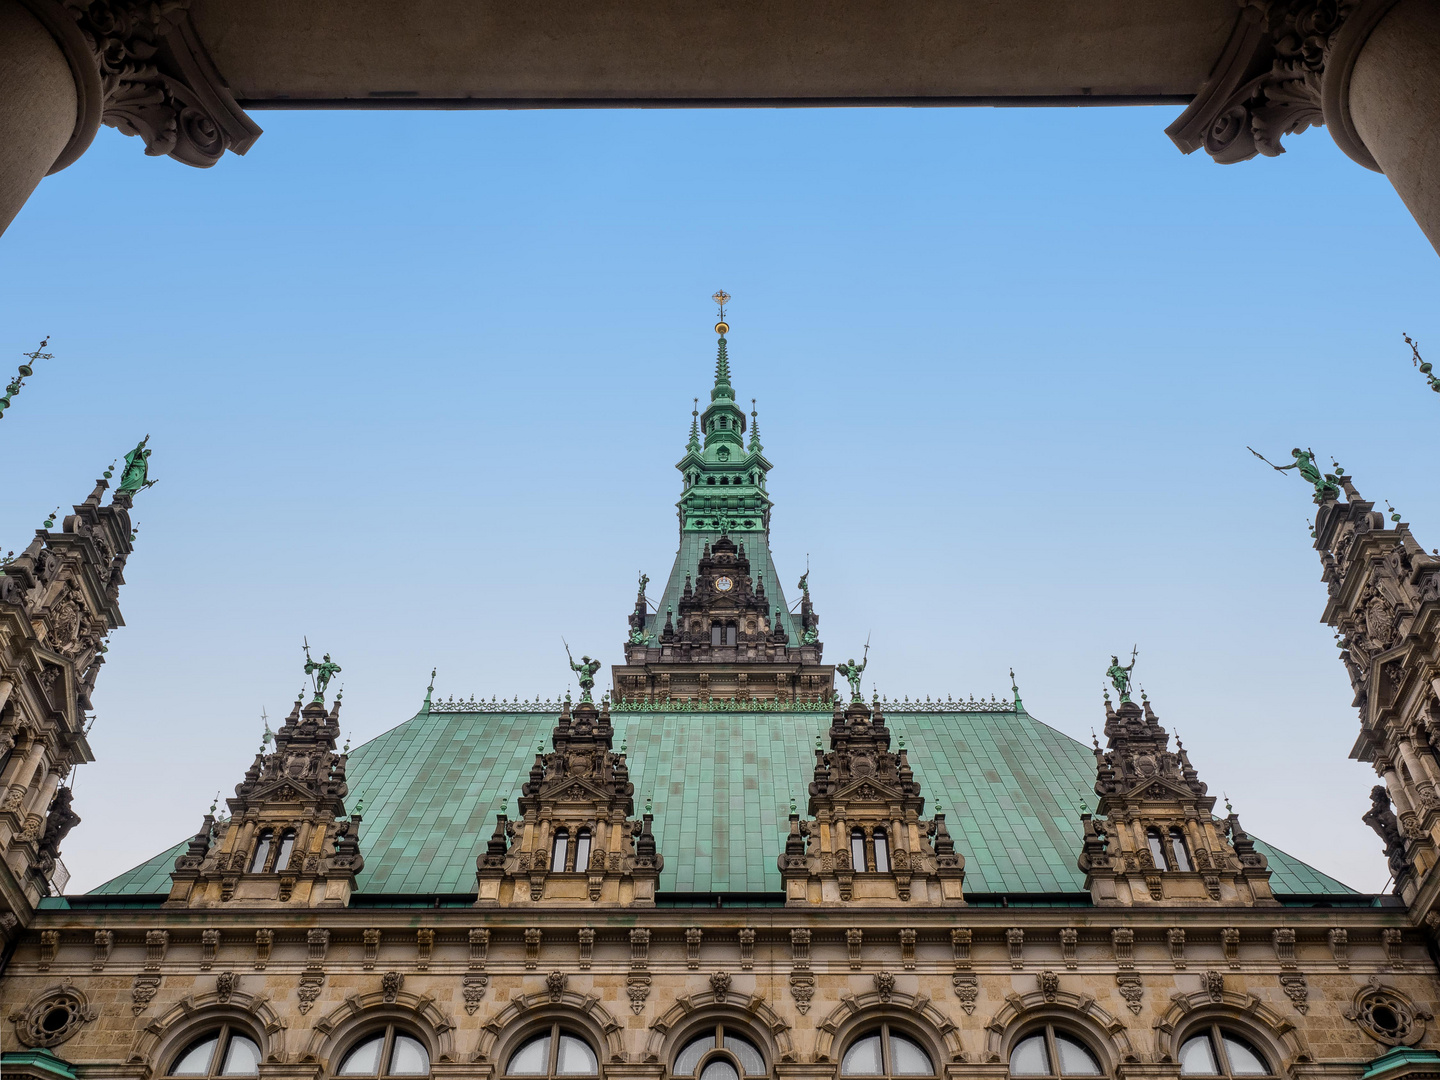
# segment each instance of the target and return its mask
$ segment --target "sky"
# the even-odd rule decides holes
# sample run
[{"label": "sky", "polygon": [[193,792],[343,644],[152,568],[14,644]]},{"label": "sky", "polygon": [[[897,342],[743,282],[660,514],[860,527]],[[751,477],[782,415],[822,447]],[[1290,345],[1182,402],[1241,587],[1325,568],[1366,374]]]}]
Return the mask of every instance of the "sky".
[{"label": "sky", "polygon": [[1380,842],[1361,822],[1374,773],[1348,757],[1359,723],[1323,607],[1306,486],[1256,461],[1247,445],[1280,462],[1296,444],[1343,464],[1367,499],[1393,502],[1425,546],[1440,544],[1433,395],[1410,363],[1405,331],[1440,358],[1440,262],[1387,181],[1346,159],[1322,129],[1290,137],[1284,156],[1228,166],[1178,152],[1162,132],[1178,108],[898,109],[256,113],[265,133],[248,154],[203,171],[143,155],[140,143],[105,128],[80,162],[43,182],[0,243],[0,365],[50,335],[50,352],[0,422],[8,459],[0,542],[19,551],[53,507],[82,501],[104,468],[149,433],[158,484],[135,499],[139,534],[95,700],[94,761],[75,773],[76,828],[63,847],[75,892],[92,887],[194,832],[217,790],[230,794],[260,742],[262,712],[282,718],[302,683],[302,639],[342,664],[345,732],[359,743],[415,715],[434,667],[439,695],[554,696],[570,683],[561,639],[609,664],[618,661],[639,571],[663,582],[678,544],[674,505],[692,398],[709,390],[715,354],[713,291],[731,293],[729,350],[738,398],[757,400],[775,507],[771,543],[787,589],[808,565],[827,660],[843,660],[872,640],[866,685],[890,696],[1005,694],[1012,666],[1030,713],[1085,742],[1103,724],[1102,686],[1110,655],[1138,647],[1137,680],[1215,794],[1228,793],[1248,830],[1364,891],[1387,884]]}]

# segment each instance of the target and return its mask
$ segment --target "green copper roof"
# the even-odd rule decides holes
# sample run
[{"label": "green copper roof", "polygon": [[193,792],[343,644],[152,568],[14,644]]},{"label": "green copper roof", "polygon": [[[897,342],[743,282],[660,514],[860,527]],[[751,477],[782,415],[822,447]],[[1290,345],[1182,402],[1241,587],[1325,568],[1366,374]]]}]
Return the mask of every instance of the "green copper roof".
[{"label": "green copper roof", "polygon": [[[778,892],[782,888],[777,866],[791,797],[804,804],[813,768],[815,736],[829,728],[829,713],[616,712],[616,742],[626,741],[637,806],[653,795],[656,840],[666,859],[660,889],[681,892]],[[1077,808],[1094,805],[1094,760],[1089,748],[1020,711],[937,712],[888,714],[888,723],[903,737],[929,807],[939,797],[957,847],[967,857],[965,889],[971,893],[1079,893],[1084,881],[1075,864],[1082,837]],[[357,890],[369,894],[469,893],[475,888],[475,859],[492,832],[496,813],[513,803],[533,761],[535,745],[552,731],[554,715],[540,712],[446,712],[440,704],[352,751],[347,765],[352,801],[363,796],[365,808],[360,840],[366,863]],[[1269,859],[1277,894],[1344,893],[1348,887],[1258,840],[1256,845]],[[100,894],[154,894],[168,891],[170,869],[183,843],[95,889]]]}]

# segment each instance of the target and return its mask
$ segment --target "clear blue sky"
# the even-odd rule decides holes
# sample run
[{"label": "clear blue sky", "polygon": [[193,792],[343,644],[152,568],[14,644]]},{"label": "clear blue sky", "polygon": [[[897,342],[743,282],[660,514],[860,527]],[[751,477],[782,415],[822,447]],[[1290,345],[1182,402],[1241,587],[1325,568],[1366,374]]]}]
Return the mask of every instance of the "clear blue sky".
[{"label": "clear blue sky", "polygon": [[615,663],[639,569],[662,581],[677,545],[673,504],[692,397],[707,390],[715,356],[711,292],[732,292],[730,350],[738,396],[758,399],[775,503],[773,549],[788,587],[809,561],[828,659],[844,659],[873,634],[869,679],[889,696],[1005,692],[1012,664],[1032,714],[1083,740],[1101,723],[1101,679],[1110,654],[1140,645],[1138,678],[1215,793],[1228,791],[1249,830],[1363,889],[1386,881],[1379,842],[1359,821],[1374,774],[1347,758],[1358,723],[1328,629],[1302,483],[1266,470],[1244,447],[1280,458],[1296,443],[1339,458],[1369,498],[1394,500],[1425,545],[1440,544],[1431,437],[1440,402],[1409,364],[1402,330],[1440,354],[1440,262],[1384,179],[1349,162],[1322,129],[1289,139],[1286,156],[1226,167],[1178,153],[1162,133],[1178,109],[1121,110],[828,110],[258,114],[267,132],[250,153],[205,172],[144,156],[138,142],[105,128],[81,163],[45,181],[0,244],[3,373],[46,333],[54,351],[0,422],[9,455],[0,539],[19,550],[52,507],[82,500],[105,465],[150,432],[159,484],[136,499],[140,537],[96,701],[95,762],[78,773],[75,808],[84,818],[64,849],[78,889],[94,885],[194,831],[217,788],[230,793],[259,742],[261,708],[282,716],[301,684],[302,634],[344,665],[345,729],[360,741],[412,716],[434,665],[440,693],[535,696],[567,685],[561,640]]}]

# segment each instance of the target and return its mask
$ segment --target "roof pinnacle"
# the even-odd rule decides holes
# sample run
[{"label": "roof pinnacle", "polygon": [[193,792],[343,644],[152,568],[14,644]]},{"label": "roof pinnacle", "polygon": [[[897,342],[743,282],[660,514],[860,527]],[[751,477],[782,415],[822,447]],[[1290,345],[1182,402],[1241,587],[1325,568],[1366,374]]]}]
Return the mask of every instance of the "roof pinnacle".
[{"label": "roof pinnacle", "polygon": [[763,450],[763,446],[760,442],[758,432],[758,416],[756,408],[756,399],[752,398],[751,425],[750,438],[748,448],[749,452],[758,452]]},{"label": "roof pinnacle", "polygon": [[698,397],[693,399],[694,406],[692,410],[692,423],[687,444],[687,451],[692,452],[699,452],[701,448],[700,444],[698,424]]}]

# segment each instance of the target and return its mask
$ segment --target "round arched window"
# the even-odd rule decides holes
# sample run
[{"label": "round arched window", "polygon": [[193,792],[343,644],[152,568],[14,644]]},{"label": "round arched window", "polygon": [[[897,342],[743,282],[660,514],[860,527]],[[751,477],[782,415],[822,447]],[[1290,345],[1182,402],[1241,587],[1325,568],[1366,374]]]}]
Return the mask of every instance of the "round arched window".
[{"label": "round arched window", "polygon": [[674,1077],[696,1077],[700,1080],[739,1080],[743,1076],[764,1076],[768,1073],[762,1053],[750,1039],[727,1025],[721,1023],[705,1029],[688,1039],[676,1056],[671,1072]]},{"label": "round arched window", "polygon": [[1091,1077],[1104,1075],[1099,1059],[1077,1036],[1048,1024],[1024,1037],[1015,1044],[1010,1055],[1010,1072],[1012,1076],[1037,1077]]},{"label": "round arched window", "polygon": [[929,1055],[921,1045],[911,1037],[891,1028],[888,1023],[854,1040],[843,1055],[840,1070],[842,1076],[883,1077],[918,1077],[935,1075],[934,1065]]},{"label": "round arched window", "polygon": [[506,1067],[506,1075],[514,1077],[594,1077],[599,1073],[597,1056],[588,1041],[577,1034],[556,1024],[552,1025],[523,1042],[511,1055]]},{"label": "round arched window", "polygon": [[425,1045],[413,1035],[393,1024],[364,1037],[346,1052],[335,1075],[349,1077],[409,1077],[428,1076],[430,1072],[430,1057]]},{"label": "round arched window", "polygon": [[259,1044],[241,1029],[227,1024],[190,1042],[170,1066],[166,1075],[176,1077],[224,1077],[257,1076],[261,1053]]},{"label": "round arched window", "polygon": [[1265,1077],[1275,1075],[1264,1056],[1250,1041],[1230,1030],[1211,1024],[1186,1038],[1180,1048],[1180,1071],[1182,1076],[1229,1077]]}]

